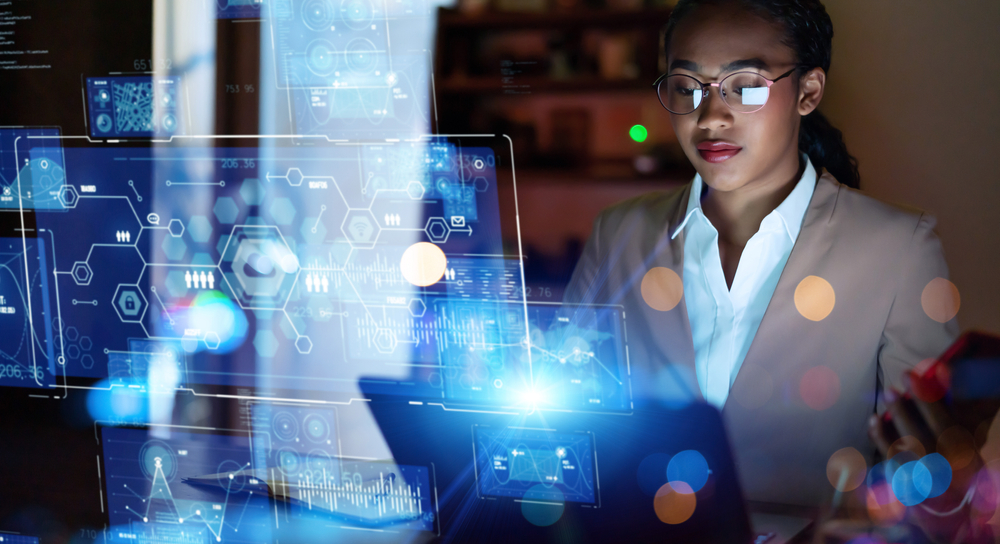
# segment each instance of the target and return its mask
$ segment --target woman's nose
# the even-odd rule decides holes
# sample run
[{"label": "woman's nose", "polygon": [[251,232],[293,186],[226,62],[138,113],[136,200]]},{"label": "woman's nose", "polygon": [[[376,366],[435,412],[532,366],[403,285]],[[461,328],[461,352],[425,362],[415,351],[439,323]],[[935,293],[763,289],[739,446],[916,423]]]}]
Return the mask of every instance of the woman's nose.
[{"label": "woman's nose", "polygon": [[698,127],[704,129],[716,129],[731,125],[732,121],[732,111],[724,101],[722,97],[722,92],[721,88],[717,87],[706,86],[706,91],[701,103],[698,108]]}]

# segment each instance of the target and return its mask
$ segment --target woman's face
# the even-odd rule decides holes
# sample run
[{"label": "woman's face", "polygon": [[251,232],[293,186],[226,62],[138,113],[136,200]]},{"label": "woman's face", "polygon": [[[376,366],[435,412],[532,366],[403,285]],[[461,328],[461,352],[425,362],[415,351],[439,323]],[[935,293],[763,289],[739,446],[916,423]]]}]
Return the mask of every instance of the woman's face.
[{"label": "woman's face", "polygon": [[[669,114],[674,130],[685,153],[705,182],[714,190],[727,192],[742,189],[783,184],[794,178],[798,171],[798,135],[800,116],[809,113],[818,105],[825,79],[822,69],[815,68],[802,78],[801,88],[796,88],[795,73],[774,83],[764,107],[756,112],[742,113],[732,110],[722,99],[716,87],[711,87],[708,96],[694,112],[686,115]],[[755,71],[772,80],[793,68],[796,58],[793,50],[781,43],[782,33],[779,26],[728,3],[698,7],[676,26],[671,39],[668,61],[669,72],[690,75],[704,83],[719,82],[730,73],[738,71]],[[734,153],[706,153],[698,148],[714,141],[720,141],[740,149]]]}]

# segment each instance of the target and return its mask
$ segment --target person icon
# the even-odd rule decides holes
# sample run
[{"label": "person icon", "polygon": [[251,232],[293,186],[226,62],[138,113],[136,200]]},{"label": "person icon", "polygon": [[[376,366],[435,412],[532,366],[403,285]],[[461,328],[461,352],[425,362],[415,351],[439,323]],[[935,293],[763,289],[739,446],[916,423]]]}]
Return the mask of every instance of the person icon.
[{"label": "person icon", "polygon": [[214,274],[210,271],[209,271],[207,276],[208,282],[208,288],[210,289],[214,289],[214,285],[215,281],[214,278]]},{"label": "person icon", "polygon": [[192,286],[192,279],[190,271],[186,271],[185,274],[185,280],[187,288],[190,289]]}]

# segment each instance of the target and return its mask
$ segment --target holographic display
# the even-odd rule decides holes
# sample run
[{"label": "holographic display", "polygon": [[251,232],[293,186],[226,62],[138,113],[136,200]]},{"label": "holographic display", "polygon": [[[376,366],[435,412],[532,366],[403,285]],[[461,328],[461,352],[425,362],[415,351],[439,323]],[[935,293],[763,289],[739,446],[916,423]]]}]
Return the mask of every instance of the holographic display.
[{"label": "holographic display", "polygon": [[[475,405],[523,406],[586,411],[629,411],[632,393],[622,309],[524,302],[520,259],[502,245],[500,183],[497,166],[504,148],[494,138],[426,137],[410,141],[350,142],[288,147],[265,141],[257,147],[219,147],[210,139],[197,139],[168,146],[104,146],[36,136],[16,141],[15,151],[59,148],[69,174],[62,192],[76,195],[63,214],[39,214],[38,224],[61,250],[52,260],[61,297],[59,328],[87,338],[89,349],[74,348],[60,367],[70,382],[75,378],[107,378],[111,384],[157,388],[195,388],[204,385],[247,386],[265,396],[284,391],[323,391],[350,394],[362,377],[381,386],[386,393]],[[253,357],[232,357],[235,351],[249,348]]]},{"label": "holographic display", "polygon": [[182,90],[180,78],[171,76],[117,76],[87,78],[87,91],[90,133],[94,137],[147,137],[158,136],[168,138],[174,135],[183,134],[183,125],[180,106]]},{"label": "holographic display", "polygon": [[271,39],[276,89],[286,92],[293,114],[293,123],[296,134],[327,134],[337,137],[412,135],[427,131],[431,121],[430,40],[425,31],[430,19],[427,7],[420,1],[364,0],[278,0],[270,3],[267,17]]},{"label": "holographic display", "polygon": [[20,210],[25,209],[62,211],[74,204],[78,196],[73,189],[65,188],[65,172],[62,151],[58,143],[59,129],[50,128],[0,127],[0,210]]},{"label": "holographic display", "polygon": [[588,432],[568,433],[552,430],[511,427],[495,428],[476,426],[473,430],[476,464],[477,489],[480,496],[524,498],[527,493],[534,500],[552,500],[592,504],[599,503],[593,436]]},{"label": "holographic display", "polygon": [[444,398],[497,403],[510,406],[525,404],[541,408],[578,410],[625,411],[631,407],[631,394],[622,311],[616,307],[599,307],[536,303],[520,304],[505,302],[456,301],[445,300],[437,313],[443,317],[448,335],[440,359],[444,365]]},{"label": "holographic display", "polygon": [[364,460],[341,457],[335,408],[273,403],[252,403],[251,416],[254,473],[267,482],[273,493],[312,512],[330,514],[339,519],[364,527],[390,527],[394,530],[404,529],[434,532],[437,520],[433,498],[436,492],[431,486],[430,471],[425,467],[397,465],[389,461]]},{"label": "holographic display", "polygon": [[0,329],[3,333],[0,337],[0,386],[39,388],[53,387],[58,369],[65,362],[67,355],[75,359],[89,356],[90,340],[63,330],[61,319],[52,310],[51,274],[50,259],[44,238],[0,238]]},{"label": "holographic display", "polygon": [[215,0],[216,8],[216,18],[221,19],[240,19],[257,18],[261,16],[262,10],[265,4],[264,0]]},{"label": "holographic display", "polygon": [[105,493],[110,526],[106,532],[110,542],[206,543],[211,542],[270,542],[273,517],[266,490],[262,491],[255,479],[244,470],[250,466],[250,451],[247,437],[218,434],[197,434],[172,430],[168,439],[158,438],[145,429],[103,427],[101,431]]}]

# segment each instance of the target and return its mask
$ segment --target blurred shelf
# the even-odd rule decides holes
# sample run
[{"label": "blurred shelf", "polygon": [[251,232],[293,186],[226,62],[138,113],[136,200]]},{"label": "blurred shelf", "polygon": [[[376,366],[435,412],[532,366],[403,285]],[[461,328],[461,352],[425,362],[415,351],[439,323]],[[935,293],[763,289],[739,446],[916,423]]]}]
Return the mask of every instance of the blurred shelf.
[{"label": "blurred shelf", "polygon": [[498,94],[521,95],[540,93],[572,93],[614,91],[652,91],[651,80],[647,83],[646,78],[611,80],[594,77],[582,77],[563,80],[555,80],[542,76],[521,77],[514,76],[514,83],[503,83],[501,76],[491,77],[477,76],[464,78],[454,76],[436,83],[436,92],[443,94]]},{"label": "blurred shelf", "polygon": [[689,182],[694,174],[694,170],[679,167],[647,175],[640,174],[634,171],[630,164],[621,163],[617,162],[599,163],[583,168],[550,169],[546,168],[531,167],[515,168],[516,182],[521,185],[583,183],[600,183],[605,184],[609,182],[624,183],[639,185],[648,185],[652,188],[667,188]]},{"label": "blurred shelf", "polygon": [[441,8],[439,12],[438,25],[443,30],[466,30],[470,31],[488,29],[492,31],[503,30],[548,29],[569,29],[590,27],[611,28],[634,28],[638,26],[660,26],[666,23],[670,13],[670,9],[644,9],[633,11],[617,11],[580,8],[574,10],[533,13],[512,13],[489,11],[473,15],[465,14],[453,9]]}]

